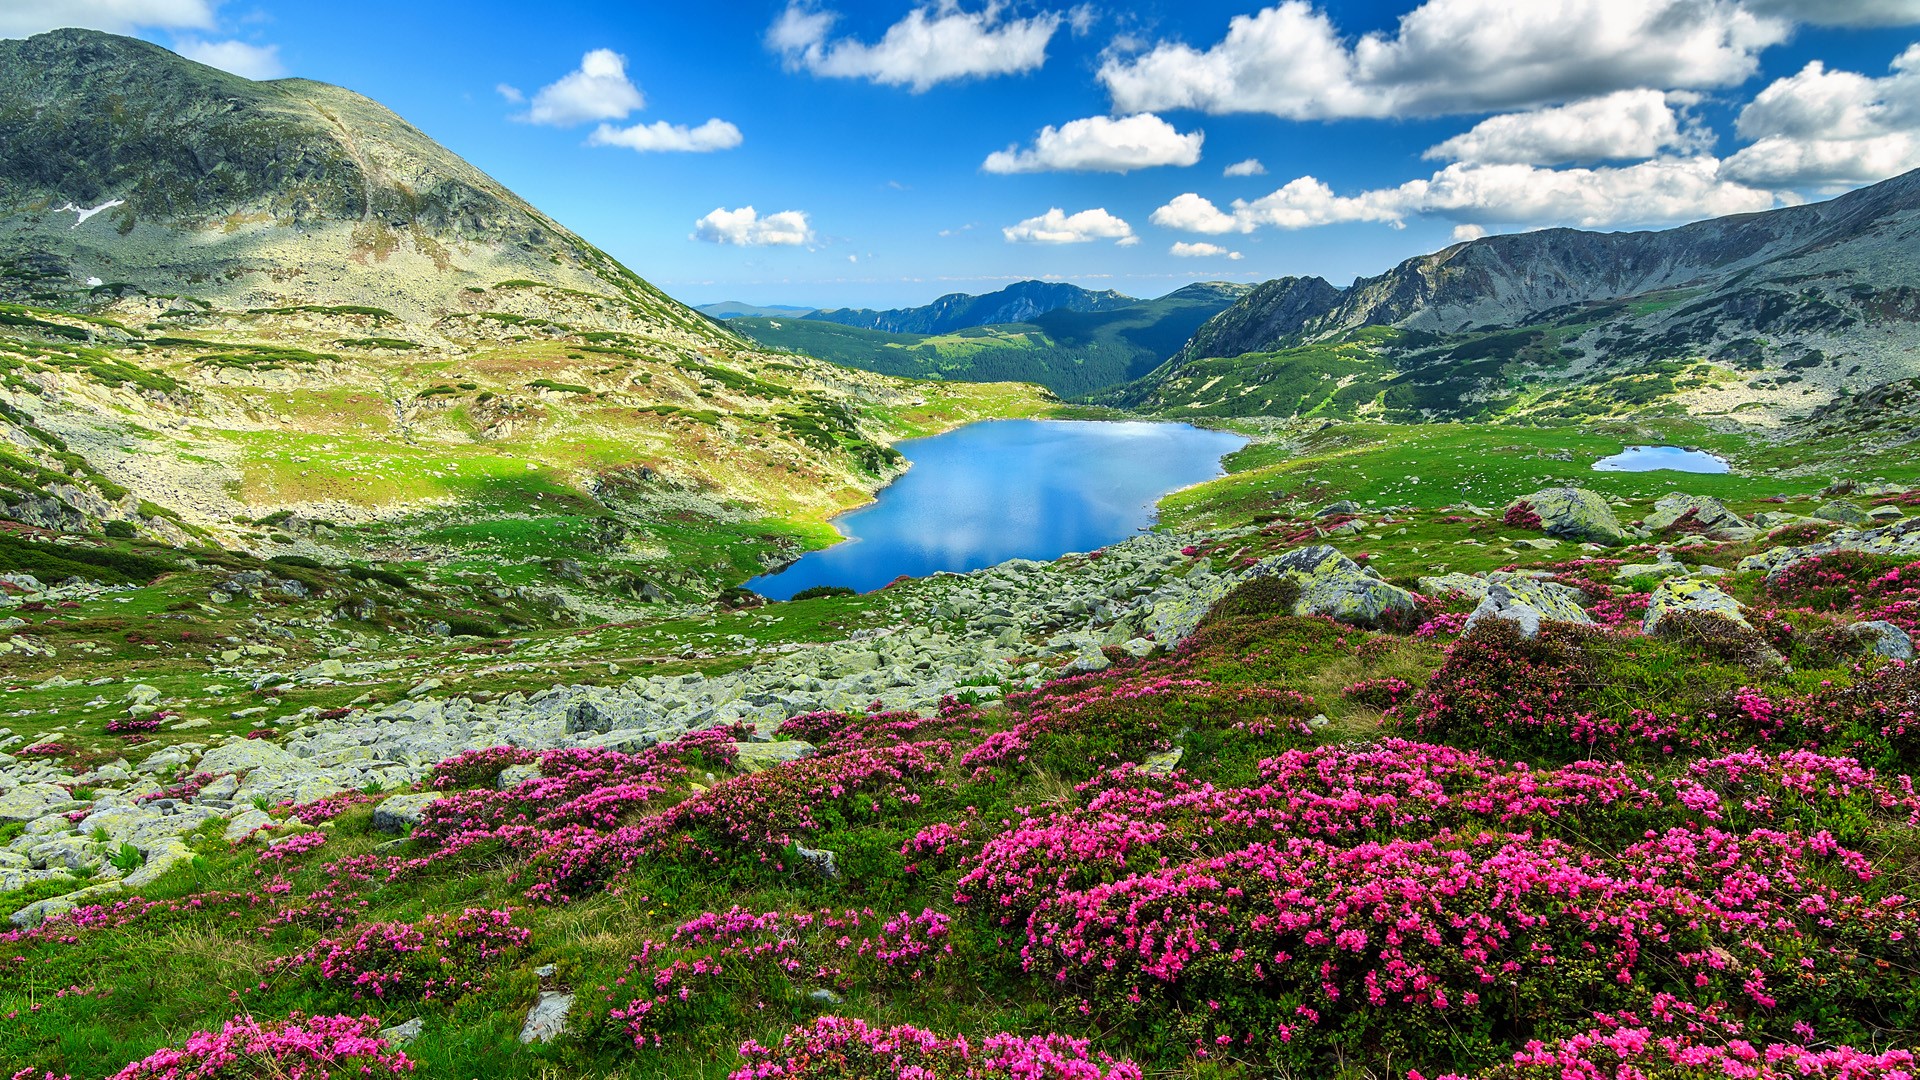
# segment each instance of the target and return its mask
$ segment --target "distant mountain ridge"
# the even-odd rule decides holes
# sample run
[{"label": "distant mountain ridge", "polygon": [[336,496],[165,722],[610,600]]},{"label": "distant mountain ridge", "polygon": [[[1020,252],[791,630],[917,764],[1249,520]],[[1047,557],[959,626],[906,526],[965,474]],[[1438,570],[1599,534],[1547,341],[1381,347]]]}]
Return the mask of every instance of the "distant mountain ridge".
[{"label": "distant mountain ridge", "polygon": [[813,317],[744,317],[730,320],[729,327],[765,345],[792,350],[848,366],[899,376],[967,381],[1034,381],[1063,396],[1074,397],[1100,392],[1145,375],[1179,350],[1202,324],[1246,294],[1250,287],[1238,283],[1205,282],[1189,285],[1161,297],[1083,311],[1063,306],[1016,322],[959,328],[934,334],[899,333],[836,323]]},{"label": "distant mountain ridge", "polygon": [[715,318],[724,319],[740,317],[804,317],[814,312],[813,308],[790,305],[756,305],[732,300],[694,306],[695,310]]},{"label": "distant mountain ridge", "polygon": [[[1114,400],[1139,408],[1264,408],[1259,386],[1294,380],[1302,355],[1282,364],[1281,353],[1358,341],[1386,379],[1371,398],[1363,392],[1375,376],[1347,369],[1351,355],[1322,372],[1343,382],[1346,409],[1417,410],[1427,415],[1479,415],[1488,402],[1529,400],[1524,382],[1589,382],[1663,364],[1705,362],[1720,372],[1695,371],[1676,392],[1694,408],[1744,408],[1765,415],[1795,415],[1920,369],[1920,170],[1819,203],[1703,221],[1659,232],[1605,233],[1560,229],[1487,237],[1407,260],[1385,273],[1339,288],[1319,278],[1287,278],[1265,283],[1202,326],[1178,356]],[[1211,361],[1254,356],[1266,374],[1227,373]],[[1475,345],[1471,342],[1498,333],[1519,334],[1503,344]],[[1291,390],[1271,399],[1276,410],[1296,395]]]},{"label": "distant mountain ridge", "polygon": [[960,293],[945,294],[925,306],[878,311],[867,309],[822,309],[805,316],[810,319],[893,333],[935,335],[976,327],[1026,322],[1037,316],[1060,310],[1087,312],[1107,311],[1137,303],[1138,299],[1110,290],[1096,292],[1065,283],[1030,280],[1015,283],[995,292],[979,295]]}]

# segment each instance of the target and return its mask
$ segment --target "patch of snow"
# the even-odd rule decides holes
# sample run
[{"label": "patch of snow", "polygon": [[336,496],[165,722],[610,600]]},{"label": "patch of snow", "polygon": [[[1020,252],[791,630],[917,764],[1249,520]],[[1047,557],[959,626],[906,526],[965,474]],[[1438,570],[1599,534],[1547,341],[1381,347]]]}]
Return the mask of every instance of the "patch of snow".
[{"label": "patch of snow", "polygon": [[91,217],[107,210],[125,204],[125,199],[113,199],[91,208],[82,208],[70,201],[53,212],[75,212],[78,216],[72,228],[77,228]]},{"label": "patch of snow", "polygon": [[88,287],[97,287],[105,283],[100,277],[90,276],[85,280]]}]

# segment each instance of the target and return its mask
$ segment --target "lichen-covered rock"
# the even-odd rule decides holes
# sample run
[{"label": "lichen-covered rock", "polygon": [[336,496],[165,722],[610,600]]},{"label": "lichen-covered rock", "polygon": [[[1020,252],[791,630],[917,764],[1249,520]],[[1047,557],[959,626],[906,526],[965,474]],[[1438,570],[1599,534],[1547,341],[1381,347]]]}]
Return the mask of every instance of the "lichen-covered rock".
[{"label": "lichen-covered rock", "polygon": [[1744,605],[1711,583],[1700,579],[1665,580],[1651,594],[1642,626],[1647,635],[1658,634],[1675,615],[1685,613],[1720,617],[1751,630],[1744,614]]},{"label": "lichen-covered rock", "polygon": [[235,739],[206,752],[196,767],[197,772],[213,774],[235,772],[246,772],[256,768],[271,766],[290,767],[298,765],[296,757],[270,741],[252,739]]},{"label": "lichen-covered rock", "polygon": [[1920,556],[1920,517],[1912,517],[1890,525],[1866,530],[1842,529],[1821,541],[1803,546],[1777,548],[1750,556],[1741,561],[1737,569],[1744,571],[1764,571],[1770,580],[1803,559],[1843,551],[1885,556],[1906,557]]},{"label": "lichen-covered rock", "polygon": [[1836,500],[1824,504],[1812,511],[1812,516],[1819,519],[1846,524],[1862,524],[1870,521],[1869,515],[1852,504]]},{"label": "lichen-covered rock", "polygon": [[1884,658],[1905,661],[1914,659],[1915,651],[1910,635],[1898,625],[1882,620],[1873,620],[1854,623],[1845,628],[1845,632],[1858,643],[1863,650]]},{"label": "lichen-covered rock", "polygon": [[1301,590],[1294,614],[1317,615],[1356,625],[1372,626],[1394,617],[1410,617],[1416,609],[1412,593],[1378,579],[1330,546],[1313,544],[1262,561],[1247,572],[1247,578],[1270,576],[1292,580]]},{"label": "lichen-covered rock", "polygon": [[768,743],[738,742],[733,744],[737,755],[736,765],[745,772],[752,773],[812,756],[818,751],[813,744],[799,739]]},{"label": "lichen-covered rock", "polygon": [[1462,629],[1466,633],[1490,619],[1502,619],[1517,624],[1522,637],[1529,639],[1537,636],[1543,621],[1590,625],[1593,620],[1579,604],[1577,591],[1555,583],[1540,582],[1512,574],[1501,574],[1498,581],[1492,581]]},{"label": "lichen-covered rock", "polygon": [[72,801],[71,794],[53,783],[25,783],[0,793],[0,823],[23,823],[35,820]]},{"label": "lichen-covered rock", "polygon": [[1753,523],[1733,512],[1718,500],[1711,497],[1674,493],[1661,497],[1644,520],[1645,528],[1658,532],[1687,521],[1697,524],[1708,536],[1718,539],[1747,539],[1756,534]]},{"label": "lichen-covered rock", "polygon": [[394,794],[375,806],[372,816],[372,825],[376,830],[391,833],[402,833],[419,824],[422,818],[425,807],[441,798],[440,792]]},{"label": "lichen-covered rock", "polygon": [[1614,545],[1623,542],[1628,536],[1611,507],[1601,495],[1590,490],[1573,487],[1554,487],[1534,492],[1508,507],[1509,521],[1518,513],[1536,516],[1541,531],[1560,538]]}]

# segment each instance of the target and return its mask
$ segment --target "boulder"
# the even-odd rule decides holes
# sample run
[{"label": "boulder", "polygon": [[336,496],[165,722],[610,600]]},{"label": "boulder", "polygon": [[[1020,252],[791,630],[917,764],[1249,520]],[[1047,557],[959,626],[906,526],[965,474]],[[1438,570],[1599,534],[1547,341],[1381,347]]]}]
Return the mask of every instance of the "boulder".
[{"label": "boulder", "polygon": [[1860,645],[1863,650],[1888,659],[1906,661],[1914,659],[1915,651],[1910,635],[1901,627],[1883,620],[1856,622],[1845,628],[1845,633]]},{"label": "boulder", "polygon": [[542,990],[527,1017],[518,1038],[521,1044],[550,1043],[564,1031],[574,997],[570,992],[554,990]]},{"label": "boulder", "polygon": [[270,815],[256,808],[250,807],[232,817],[223,833],[223,838],[230,843],[237,843],[244,840],[257,830],[271,826],[275,821]]},{"label": "boulder", "polygon": [[298,759],[279,746],[265,740],[235,739],[206,752],[196,767],[196,772],[209,773],[249,772],[254,769],[267,766],[292,767],[298,764]]},{"label": "boulder", "polygon": [[795,844],[795,853],[803,865],[826,879],[838,879],[840,875],[836,860],[836,853],[830,850],[810,848],[804,845]]},{"label": "boulder", "polygon": [[1645,528],[1655,531],[1665,530],[1691,515],[1691,520],[1703,528],[1708,536],[1718,539],[1749,539],[1754,533],[1754,524],[1733,512],[1718,500],[1711,497],[1674,493],[1661,497],[1644,520]]},{"label": "boulder", "polygon": [[1463,632],[1470,632],[1477,626],[1491,619],[1502,619],[1517,624],[1522,637],[1530,639],[1538,635],[1542,623],[1547,621],[1587,625],[1593,621],[1576,600],[1576,590],[1554,583],[1546,583],[1508,574],[1500,581],[1492,583],[1464,625]]},{"label": "boulder", "polygon": [[1269,576],[1295,581],[1301,591],[1294,614],[1327,616],[1338,621],[1369,626],[1393,616],[1410,617],[1416,609],[1412,593],[1374,577],[1331,546],[1315,545],[1300,548],[1263,560],[1247,571],[1246,578]]},{"label": "boulder", "polygon": [[1360,505],[1350,500],[1341,500],[1330,504],[1314,512],[1313,517],[1320,518],[1349,514],[1358,514],[1362,509]]},{"label": "boulder", "polygon": [[371,823],[376,830],[391,833],[403,833],[418,825],[422,819],[424,808],[442,798],[438,792],[396,794],[383,800],[374,807]]},{"label": "boulder", "polygon": [[750,742],[737,742],[733,744],[737,755],[736,765],[744,772],[752,773],[812,756],[818,752],[813,744],[800,740],[789,740],[781,742],[762,743]]},{"label": "boulder", "polygon": [[1540,530],[1550,535],[1577,541],[1590,541],[1611,545],[1622,543],[1627,537],[1626,531],[1603,496],[1590,490],[1573,487],[1545,488],[1516,501],[1507,508],[1510,515],[1519,509],[1537,516]]},{"label": "boulder", "polygon": [[1643,623],[1644,633],[1656,636],[1673,615],[1684,613],[1718,616],[1751,631],[1751,627],[1745,618],[1743,605],[1711,583],[1702,579],[1664,580],[1651,595]]},{"label": "boulder", "polygon": [[1771,579],[1805,558],[1843,551],[1851,551],[1874,555],[1905,557],[1920,556],[1920,517],[1909,517],[1893,524],[1867,530],[1841,529],[1823,540],[1803,546],[1778,548],[1758,553],[1742,560],[1738,568],[1743,571],[1764,571]]},{"label": "boulder", "polygon": [[1836,500],[1824,504],[1812,511],[1812,517],[1843,524],[1863,524],[1871,520],[1868,515],[1852,504]]},{"label": "boulder", "polygon": [[35,820],[72,801],[72,796],[64,789],[52,783],[26,783],[0,793],[0,823],[23,823]]}]

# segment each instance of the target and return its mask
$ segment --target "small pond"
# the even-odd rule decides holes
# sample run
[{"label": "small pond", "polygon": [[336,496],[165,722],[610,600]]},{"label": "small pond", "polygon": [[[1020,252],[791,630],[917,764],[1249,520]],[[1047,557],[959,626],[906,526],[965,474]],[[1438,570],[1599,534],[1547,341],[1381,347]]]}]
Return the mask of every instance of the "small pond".
[{"label": "small pond", "polygon": [[1173,423],[1083,421],[995,421],[972,424],[942,435],[900,443],[898,448],[912,464],[908,472],[878,494],[877,502],[833,520],[847,542],[806,555],[783,570],[748,581],[746,587],[776,600],[815,586],[843,586],[866,592],[900,577],[981,569],[1015,558],[1044,560],[1117,542],[1155,521],[1155,504],[1164,494],[1222,475],[1221,457],[1245,445],[1244,437]]},{"label": "small pond", "polygon": [[1641,472],[1659,470],[1670,470],[1694,473],[1727,473],[1730,467],[1724,459],[1704,451],[1672,446],[1629,446],[1621,452],[1595,462],[1591,468],[1598,471]]}]

